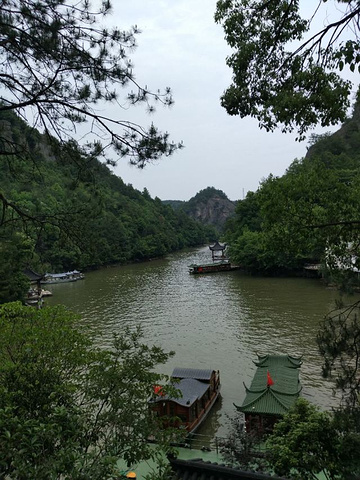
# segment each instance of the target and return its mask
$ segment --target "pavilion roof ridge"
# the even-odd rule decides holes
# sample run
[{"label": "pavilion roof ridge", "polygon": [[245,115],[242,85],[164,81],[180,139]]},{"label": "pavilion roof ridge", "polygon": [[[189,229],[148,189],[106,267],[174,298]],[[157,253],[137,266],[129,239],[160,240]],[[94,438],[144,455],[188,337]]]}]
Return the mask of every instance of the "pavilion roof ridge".
[{"label": "pavilion roof ridge", "polygon": [[303,364],[302,359],[303,355],[299,356],[296,356],[288,354],[267,354],[263,355],[257,354],[259,360],[253,360],[253,363],[258,367],[263,367],[270,366],[271,363],[277,363],[287,361],[291,364],[286,366],[289,368],[298,368]]},{"label": "pavilion roof ridge", "polygon": [[285,404],[285,403],[281,401],[281,400],[276,393],[279,393],[277,392],[272,391],[269,393],[271,393],[275,400],[276,401],[280,404],[282,408],[286,411],[288,410],[288,408]]},{"label": "pavilion roof ridge", "polygon": [[271,387],[270,387],[273,393],[279,394],[283,396],[298,396],[302,390],[302,386],[300,384],[300,386],[296,391],[292,392],[283,392],[278,390]]},{"label": "pavilion roof ridge", "polygon": [[[237,409],[242,408],[247,408],[253,404],[254,403],[258,402],[259,399],[265,396],[267,392],[267,388],[265,389],[264,389],[259,396],[255,399],[246,404],[244,402],[240,407],[234,404]],[[260,393],[261,392],[254,392],[256,393]]]},{"label": "pavilion roof ridge", "polygon": [[292,406],[298,397],[302,389],[301,383],[299,379],[299,373],[302,362],[300,357],[296,357],[289,355],[258,355],[259,362],[254,362],[257,367],[249,388],[244,383],[246,394],[242,404],[238,409],[249,414],[256,413],[260,415],[270,415],[281,416]]}]

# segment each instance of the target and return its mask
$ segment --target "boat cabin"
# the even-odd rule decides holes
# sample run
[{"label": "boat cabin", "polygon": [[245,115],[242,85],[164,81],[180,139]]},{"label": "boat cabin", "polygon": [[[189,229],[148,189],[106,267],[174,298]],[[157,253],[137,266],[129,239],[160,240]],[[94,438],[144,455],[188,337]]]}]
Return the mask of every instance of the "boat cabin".
[{"label": "boat cabin", "polygon": [[245,413],[245,424],[247,432],[260,436],[273,430],[274,425],[293,405],[299,397],[302,387],[299,378],[299,370],[302,363],[301,357],[295,357],[288,355],[265,355],[263,356],[258,356],[258,361],[254,362],[257,368],[251,384],[250,389],[246,387],[246,396],[241,406],[234,405],[239,411]]},{"label": "boat cabin", "polygon": [[216,263],[204,264],[193,264],[189,265],[189,273],[191,274],[195,274],[212,273],[226,271],[234,270],[235,269],[228,260],[224,260]]},{"label": "boat cabin", "polygon": [[72,271],[70,271],[62,273],[46,273],[43,278],[41,282],[41,283],[46,284],[51,284],[69,282],[73,282],[84,278],[84,276],[80,271],[76,270]]},{"label": "boat cabin", "polygon": [[151,401],[153,411],[160,417],[167,417],[166,426],[181,427],[185,427],[189,433],[193,433],[204,420],[220,394],[220,379],[219,372],[211,369],[206,370],[186,368],[175,368],[171,376],[170,383],[175,389],[179,391],[179,397],[177,398],[162,394],[161,386],[154,387],[154,397]]}]

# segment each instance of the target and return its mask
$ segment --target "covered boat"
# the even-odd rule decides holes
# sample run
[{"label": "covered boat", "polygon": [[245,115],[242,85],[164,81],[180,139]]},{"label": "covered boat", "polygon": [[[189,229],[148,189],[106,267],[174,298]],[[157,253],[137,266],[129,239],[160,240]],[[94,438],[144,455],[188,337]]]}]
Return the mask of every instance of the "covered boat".
[{"label": "covered boat", "polygon": [[206,264],[193,264],[189,265],[189,274],[197,274],[212,273],[228,271],[236,270],[240,267],[232,265],[229,260],[225,260]]},{"label": "covered boat", "polygon": [[51,284],[69,282],[73,282],[84,278],[84,274],[77,270],[73,270],[75,271],[71,271],[62,273],[46,273],[43,277],[41,281],[42,284]]},{"label": "covered boat", "polygon": [[171,376],[170,384],[179,392],[179,397],[173,397],[162,394],[161,386],[154,387],[154,397],[151,401],[152,407],[154,411],[160,417],[168,417],[170,426],[183,427],[190,433],[194,433],[207,416],[220,394],[220,378],[219,371],[209,369],[175,368]]},{"label": "covered boat", "polygon": [[302,389],[299,377],[299,373],[302,362],[301,357],[296,357],[289,355],[258,355],[258,362],[254,362],[257,368],[251,384],[250,389],[246,387],[246,396],[241,406],[234,406],[245,415],[246,429],[248,433],[254,433],[260,436],[273,430],[274,425],[294,404],[299,397]]}]

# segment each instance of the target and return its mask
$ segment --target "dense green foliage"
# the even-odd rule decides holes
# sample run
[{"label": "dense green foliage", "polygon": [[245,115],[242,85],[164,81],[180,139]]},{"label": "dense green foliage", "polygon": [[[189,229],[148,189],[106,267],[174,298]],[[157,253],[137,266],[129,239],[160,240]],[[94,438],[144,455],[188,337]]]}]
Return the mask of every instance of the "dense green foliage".
[{"label": "dense green foliage", "polygon": [[268,460],[276,474],[297,480],[315,480],[320,472],[329,480],[352,478],[358,478],[360,471],[360,458],[358,454],[360,446],[360,434],[354,435],[338,429],[338,425],[330,413],[320,411],[304,399],[299,399],[284,417],[275,425],[273,433],[269,437],[266,443]]},{"label": "dense green foliage", "polygon": [[[280,124],[283,132],[297,129],[300,139],[308,129],[317,125],[327,126],[345,120],[350,98],[352,83],[339,75],[346,65],[351,71],[360,70],[360,46],[358,38],[359,28],[358,20],[360,11],[358,0],[338,0],[337,20],[329,20],[325,5],[322,11],[322,5],[326,0],[315,2],[310,18],[304,19],[300,14],[301,1],[277,0],[218,0],[215,21],[223,25],[226,40],[233,51],[227,58],[226,62],[233,72],[232,83],[224,93],[221,99],[222,105],[230,115],[251,116],[258,119],[260,127],[272,131]],[[313,32],[312,21],[323,14],[320,30]]]},{"label": "dense green foliage", "polygon": [[[164,363],[170,356],[157,346],[151,347],[141,344],[141,332],[136,329],[116,335],[110,348],[100,348],[95,346],[89,334],[80,329],[77,317],[60,307],[37,310],[23,306],[19,303],[9,303],[0,307],[0,477],[27,480],[69,479],[74,480],[120,478],[115,464],[120,457],[129,463],[155,457],[157,449],[166,448],[166,438],[148,407],[148,400],[153,393],[153,386],[166,378],[154,372],[159,363]],[[158,448],[149,445],[147,439],[152,434],[159,440]]]},{"label": "dense green foliage", "polygon": [[185,204],[187,202],[180,200],[163,200],[163,203],[170,206],[175,210],[182,208]]},{"label": "dense green foliage", "polygon": [[[202,244],[216,236],[210,227],[205,227],[192,220],[182,211],[175,211],[169,206],[162,203],[158,198],[152,199],[146,190],[142,193],[127,185],[94,157],[84,156],[73,142],[53,150],[39,134],[14,115],[7,113],[1,120],[13,137],[22,142],[27,142],[37,161],[31,161],[27,158],[2,156],[0,164],[0,187],[10,208],[4,208],[0,220],[0,253],[7,260],[1,265],[3,285],[15,282],[14,269],[20,273],[27,264],[37,271],[59,271],[101,266],[106,264],[139,261],[159,256],[186,247]],[[25,256],[15,245],[12,238],[24,239],[29,253]],[[1,289],[1,299],[10,301],[21,297],[5,292]]]},{"label": "dense green foliage", "polygon": [[29,280],[23,271],[29,260],[33,254],[33,249],[32,242],[23,234],[19,233],[15,233],[0,241],[0,304],[11,301],[14,301],[23,298],[24,294],[29,288]]},{"label": "dense green foliage", "polygon": [[[325,378],[331,378],[335,380],[335,385],[341,395],[341,402],[339,406],[334,412],[334,422],[338,431],[344,435],[348,444],[343,453],[349,465],[357,468],[358,479],[360,472],[358,461],[360,448],[360,377],[359,373],[360,357],[360,329],[359,314],[360,302],[356,301],[351,305],[345,305],[340,301],[335,310],[328,313],[323,322],[317,336],[317,341],[320,353],[323,358],[323,374]],[[353,452],[354,445],[357,449],[357,453],[354,458],[347,452]]]},{"label": "dense green foliage", "polygon": [[[1,274],[7,273],[0,288],[0,301],[18,299],[27,288],[21,273],[25,263],[41,270],[79,268],[116,261],[124,261],[147,258],[200,240],[203,234],[200,229],[166,209],[118,180],[112,179],[109,171],[101,167],[99,160],[112,164],[123,156],[142,169],[149,161],[170,155],[183,145],[169,141],[169,134],[160,132],[154,125],[142,126],[126,119],[126,111],[132,106],[143,104],[146,111],[153,111],[156,103],[168,106],[174,104],[170,88],[152,92],[138,84],[134,77],[133,65],[129,56],[136,46],[137,26],[124,30],[118,27],[103,27],[102,22],[112,11],[112,1],[67,3],[61,0],[0,0],[0,206],[0,255],[7,260],[1,264]],[[31,240],[33,256],[17,255],[10,243],[21,232]],[[93,184],[94,175],[99,175],[99,186]],[[107,212],[101,207],[109,203]],[[20,118],[33,127],[26,126]]]},{"label": "dense green foliage", "polygon": [[243,417],[237,416],[231,420],[229,432],[222,444],[221,452],[227,463],[238,467],[266,472],[294,480],[316,480],[320,475],[329,480],[357,479],[360,472],[360,458],[358,454],[360,447],[360,431],[355,429],[348,418],[328,412],[323,412],[303,398],[299,398],[292,408],[275,424],[273,431],[265,437],[258,437],[255,432],[249,433],[244,431]]},{"label": "dense green foliage", "polygon": [[357,104],[352,119],[347,121],[340,130],[333,135],[313,139],[313,143],[304,159],[294,161],[282,177],[268,176],[255,193],[250,192],[244,200],[238,202],[235,217],[227,225],[226,240],[231,246],[230,254],[234,261],[253,271],[284,272],[302,271],[306,263],[325,263],[333,276],[339,275],[339,261],[344,267],[341,273],[343,285],[346,276],[349,284],[356,278],[350,269],[359,263],[359,250],[358,235],[360,223],[360,204],[358,200],[360,192],[360,127]]}]

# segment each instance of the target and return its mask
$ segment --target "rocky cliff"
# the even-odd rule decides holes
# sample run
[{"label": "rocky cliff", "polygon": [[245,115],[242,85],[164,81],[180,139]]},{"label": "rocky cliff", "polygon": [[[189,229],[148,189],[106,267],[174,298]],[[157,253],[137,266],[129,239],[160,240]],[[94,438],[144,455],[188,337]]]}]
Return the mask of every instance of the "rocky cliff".
[{"label": "rocky cliff", "polygon": [[207,200],[205,203],[201,201],[195,204],[192,208],[187,211],[187,214],[192,218],[204,224],[209,224],[214,226],[220,230],[222,230],[227,219],[234,214],[235,208],[235,204],[228,199],[225,199],[219,196],[215,195]]},{"label": "rocky cliff", "polygon": [[225,193],[212,187],[208,187],[198,193],[183,206],[184,211],[192,218],[204,224],[211,225],[221,232],[227,219],[233,215],[235,211],[235,203],[228,199]]}]

